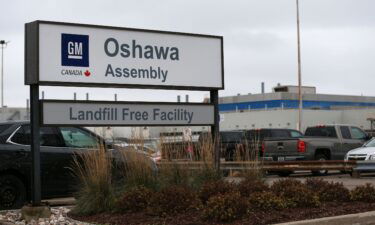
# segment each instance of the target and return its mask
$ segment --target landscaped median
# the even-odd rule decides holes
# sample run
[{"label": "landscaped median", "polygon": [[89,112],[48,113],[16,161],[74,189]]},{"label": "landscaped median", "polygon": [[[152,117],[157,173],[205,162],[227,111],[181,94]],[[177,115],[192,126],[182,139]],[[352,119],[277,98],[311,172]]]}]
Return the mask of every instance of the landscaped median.
[{"label": "landscaped median", "polygon": [[130,157],[139,157],[139,155],[124,152],[124,157],[128,163],[122,169],[123,182],[114,182],[114,171],[118,174],[118,167],[114,170],[110,162],[104,159],[105,155],[98,154],[80,157],[84,163],[75,170],[82,183],[81,190],[77,196],[77,204],[69,215],[76,220],[101,224],[255,224],[270,224],[341,215],[371,211],[375,210],[375,187],[369,184],[357,187],[350,191],[340,183],[327,182],[321,179],[308,179],[304,182],[293,179],[283,179],[276,181],[271,185],[265,183],[260,173],[255,170],[248,174],[244,174],[244,179],[236,184],[225,181],[212,167],[209,158],[205,157],[205,163],[199,168],[188,170],[173,163],[159,169],[157,173],[147,166],[147,161],[140,158],[130,160]]}]

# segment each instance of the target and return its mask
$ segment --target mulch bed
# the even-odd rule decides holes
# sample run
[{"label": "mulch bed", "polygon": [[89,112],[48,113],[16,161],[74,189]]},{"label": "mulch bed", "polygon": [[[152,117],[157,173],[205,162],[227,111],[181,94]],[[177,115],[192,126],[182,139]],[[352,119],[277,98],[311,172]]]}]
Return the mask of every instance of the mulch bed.
[{"label": "mulch bed", "polygon": [[327,203],[318,208],[298,208],[273,211],[255,211],[242,218],[230,223],[223,223],[203,220],[200,212],[190,212],[182,214],[172,215],[165,217],[157,217],[149,215],[143,212],[139,213],[127,213],[119,214],[105,213],[88,216],[82,216],[68,215],[73,219],[81,221],[100,224],[135,225],[164,225],[168,224],[179,225],[188,225],[229,224],[240,225],[244,224],[253,225],[271,224],[287,222],[310,219],[334,216],[372,211],[375,211],[375,203],[353,202],[348,202],[346,203]]}]

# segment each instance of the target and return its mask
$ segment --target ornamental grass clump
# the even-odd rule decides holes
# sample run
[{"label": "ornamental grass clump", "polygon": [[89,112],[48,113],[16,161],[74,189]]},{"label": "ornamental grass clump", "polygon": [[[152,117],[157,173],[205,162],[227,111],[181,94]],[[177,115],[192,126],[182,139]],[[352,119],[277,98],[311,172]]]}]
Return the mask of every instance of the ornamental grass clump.
[{"label": "ornamental grass clump", "polygon": [[[213,162],[213,150],[214,146],[212,140],[208,136],[197,143],[183,142],[178,145],[175,143],[163,143],[166,140],[162,139],[162,149],[163,155],[168,156],[166,161],[159,165],[158,177],[160,188],[167,187],[171,185],[181,185],[198,191],[204,183],[210,181],[215,181],[221,179],[221,175],[215,170]],[[195,169],[188,169],[192,164]]]},{"label": "ornamental grass clump", "polygon": [[117,149],[120,153],[120,157],[121,159],[119,163],[117,163],[119,170],[122,171],[121,178],[120,180],[123,182],[122,186],[126,189],[141,186],[155,190],[159,189],[158,188],[157,172],[157,168],[154,162],[146,155],[137,151],[137,150],[131,147],[123,149]]},{"label": "ornamental grass clump", "polygon": [[72,212],[78,215],[86,215],[113,210],[115,196],[114,195],[114,188],[112,184],[112,176],[111,171],[112,167],[112,163],[111,159],[106,152],[103,147],[98,150],[87,151],[83,153],[76,154],[74,158],[72,170],[79,182],[79,190],[75,197],[77,199],[75,207]]}]

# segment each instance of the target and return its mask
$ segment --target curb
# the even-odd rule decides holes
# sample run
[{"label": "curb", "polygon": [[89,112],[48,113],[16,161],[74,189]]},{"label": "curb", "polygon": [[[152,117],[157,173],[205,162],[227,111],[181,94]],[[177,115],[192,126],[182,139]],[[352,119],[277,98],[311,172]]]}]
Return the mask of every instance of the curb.
[{"label": "curb", "polygon": [[368,225],[375,224],[375,211],[372,211],[368,212],[353,214],[344,215],[331,217],[327,217],[316,219],[307,220],[291,222],[276,224],[274,225]]}]

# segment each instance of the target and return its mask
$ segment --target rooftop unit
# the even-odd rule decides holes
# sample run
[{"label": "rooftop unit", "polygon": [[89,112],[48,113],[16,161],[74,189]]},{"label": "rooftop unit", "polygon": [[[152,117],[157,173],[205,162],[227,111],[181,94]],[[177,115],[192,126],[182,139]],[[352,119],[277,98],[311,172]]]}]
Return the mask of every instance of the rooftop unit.
[{"label": "rooftop unit", "polygon": [[[277,86],[273,88],[273,92],[281,92],[294,93],[298,93],[298,86],[288,85],[284,85],[286,86]],[[301,90],[302,94],[316,94],[316,87],[308,86],[301,86]]]}]

